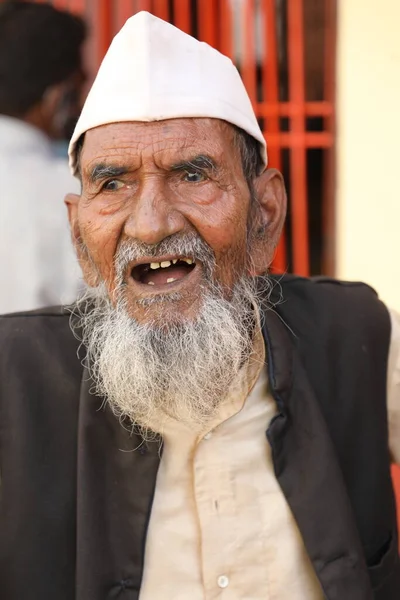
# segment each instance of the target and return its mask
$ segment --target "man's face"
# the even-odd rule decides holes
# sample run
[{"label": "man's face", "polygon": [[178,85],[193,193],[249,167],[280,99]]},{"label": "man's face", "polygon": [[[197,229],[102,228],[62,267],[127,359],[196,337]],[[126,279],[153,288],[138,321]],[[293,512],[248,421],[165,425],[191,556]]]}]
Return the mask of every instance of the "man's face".
[{"label": "man's face", "polygon": [[202,430],[218,410],[239,372],[250,356],[256,323],[254,307],[259,303],[259,283],[254,276],[267,270],[283,222],[285,198],[282,180],[276,170],[267,171],[253,182],[256,201],[252,199],[231,125],[212,119],[178,119],[155,123],[123,123],[104,126],[87,132],[80,158],[82,193],[80,197],[71,195],[66,199],[77,249],[86,280],[91,288],[75,308],[77,334],[87,349],[88,362],[95,392],[107,399],[116,414],[128,417],[144,429],[162,432],[165,420],[171,418]]},{"label": "man's face", "polygon": [[[102,126],[87,132],[80,160],[82,183],[82,195],[70,214],[75,233],[80,239],[81,261],[88,283],[105,281],[110,297],[115,300],[115,292],[121,283],[128,314],[140,323],[162,319],[173,322],[194,319],[200,310],[202,290],[210,284],[210,276],[228,299],[236,282],[248,272],[248,236],[250,192],[243,173],[239,152],[234,143],[233,128],[218,120],[199,118],[147,123],[121,123]],[[169,253],[170,243],[179,240],[198,240],[210,253],[214,265],[210,274],[210,264],[190,252],[179,253],[179,244],[173,244],[174,251]],[[128,252],[121,260],[121,250],[132,245],[140,248],[140,257],[135,250],[132,261]]]}]

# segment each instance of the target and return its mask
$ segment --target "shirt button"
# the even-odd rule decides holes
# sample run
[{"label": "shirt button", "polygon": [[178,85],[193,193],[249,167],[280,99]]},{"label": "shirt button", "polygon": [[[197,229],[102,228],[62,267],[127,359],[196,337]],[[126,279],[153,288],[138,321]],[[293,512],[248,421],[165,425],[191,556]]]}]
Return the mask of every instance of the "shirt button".
[{"label": "shirt button", "polygon": [[206,440],[210,439],[212,437],[212,433],[211,431],[209,432],[208,433],[204,435],[203,439]]},{"label": "shirt button", "polygon": [[223,575],[222,575],[218,577],[217,582],[217,583],[220,588],[226,588],[229,584],[229,579],[227,576]]}]

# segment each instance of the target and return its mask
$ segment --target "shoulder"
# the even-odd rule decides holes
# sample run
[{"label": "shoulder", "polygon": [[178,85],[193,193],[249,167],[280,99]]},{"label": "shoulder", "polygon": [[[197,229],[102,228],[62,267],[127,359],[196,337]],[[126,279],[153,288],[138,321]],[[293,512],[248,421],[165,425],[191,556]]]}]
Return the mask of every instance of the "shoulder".
[{"label": "shoulder", "polygon": [[0,363],[9,367],[14,364],[20,365],[26,363],[43,365],[48,361],[54,363],[58,361],[75,362],[79,363],[77,356],[79,341],[75,339],[69,325],[70,311],[64,307],[52,307],[31,311],[7,314],[0,317]]},{"label": "shoulder", "polygon": [[373,336],[378,335],[390,339],[390,318],[388,309],[380,300],[374,289],[362,282],[346,282],[326,277],[304,278],[290,275],[272,277],[274,287],[271,298],[272,303],[277,311],[292,328],[307,332],[313,331],[333,335],[344,335],[348,337],[358,332],[363,331]]},{"label": "shoulder", "polygon": [[[43,459],[49,447],[68,448],[74,452],[83,368],[78,352],[79,345],[70,328],[68,311],[58,307],[27,312],[10,314],[0,317],[0,447],[2,466],[4,463],[4,473],[13,468],[11,457],[17,456],[20,463],[29,475]],[[32,452],[32,457],[27,456],[27,449]]]},{"label": "shoulder", "polygon": [[34,310],[17,312],[0,315],[0,336],[5,336],[18,337],[26,335],[30,335],[33,331],[44,333],[49,330],[58,329],[62,330],[68,327],[70,313],[68,307],[58,306],[53,306]]},{"label": "shoulder", "polygon": [[273,287],[271,299],[273,304],[284,304],[288,303],[292,304],[301,302],[304,307],[314,307],[322,302],[333,303],[333,308],[340,309],[345,305],[349,307],[356,306],[358,311],[362,311],[363,307],[368,308],[373,306],[378,307],[384,306],[379,299],[375,290],[366,283],[354,281],[343,281],[336,279],[322,276],[307,278],[294,275],[271,276]]},{"label": "shoulder", "polygon": [[286,275],[271,275],[274,287],[274,294],[276,297],[277,288],[290,295],[294,294],[301,297],[313,299],[314,298],[326,297],[339,298],[351,301],[362,296],[372,299],[377,299],[377,294],[375,290],[366,283],[355,281],[345,281],[323,276],[319,276],[307,278],[294,275],[284,274]]}]

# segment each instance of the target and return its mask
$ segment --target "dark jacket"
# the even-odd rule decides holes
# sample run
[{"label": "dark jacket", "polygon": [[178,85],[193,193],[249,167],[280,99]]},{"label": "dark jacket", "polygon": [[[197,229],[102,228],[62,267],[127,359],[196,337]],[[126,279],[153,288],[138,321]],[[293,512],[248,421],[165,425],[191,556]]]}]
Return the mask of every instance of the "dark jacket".
[{"label": "dark jacket", "polygon": [[[158,443],[152,443],[127,453],[140,445],[137,434],[130,435],[107,408],[100,410],[102,400],[90,394],[90,378],[77,355],[78,343],[69,329],[69,313],[58,308],[4,317],[0,322],[0,456],[1,482],[0,526],[0,599],[5,600],[137,600],[142,576],[145,541],[159,461]],[[276,476],[295,518],[327,600],[398,600],[400,596],[400,568],[397,546],[395,506],[390,475],[386,406],[386,375],[390,330],[389,314],[369,287],[359,284],[340,284],[330,281],[315,282],[287,276],[280,281],[284,301],[265,313],[264,332],[270,388],[280,412],[265,428],[272,452]],[[280,288],[277,284],[273,300],[277,300]]]}]

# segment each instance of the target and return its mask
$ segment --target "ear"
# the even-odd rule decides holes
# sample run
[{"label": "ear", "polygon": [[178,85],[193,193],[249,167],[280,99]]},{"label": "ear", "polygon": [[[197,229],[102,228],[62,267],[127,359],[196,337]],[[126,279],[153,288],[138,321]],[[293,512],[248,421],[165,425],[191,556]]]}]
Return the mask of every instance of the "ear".
[{"label": "ear", "polygon": [[73,228],[77,226],[78,208],[80,198],[79,194],[69,193],[64,197],[64,202],[67,208],[68,213],[68,217],[71,229],[72,235],[74,235],[74,231]]},{"label": "ear", "polygon": [[63,132],[60,123],[60,108],[62,105],[62,101],[65,91],[65,83],[63,82],[51,86],[46,91],[41,101],[40,106],[43,122],[45,125],[49,136],[55,139],[61,139]]},{"label": "ear", "polygon": [[76,194],[68,193],[65,198],[64,201],[67,207],[71,233],[72,241],[86,284],[91,287],[96,287],[100,282],[100,278],[97,269],[90,256],[82,237],[78,219],[78,207],[80,196]]},{"label": "ear", "polygon": [[287,199],[282,174],[275,169],[266,169],[254,182],[254,196],[250,210],[249,235],[251,265],[250,274],[256,276],[266,273],[272,261],[283,227],[286,215]]},{"label": "ear", "polygon": [[65,87],[64,83],[59,83],[51,86],[47,89],[43,97],[42,101],[42,105],[50,114],[54,114],[55,111],[60,102],[61,99],[64,93],[64,89]]}]

